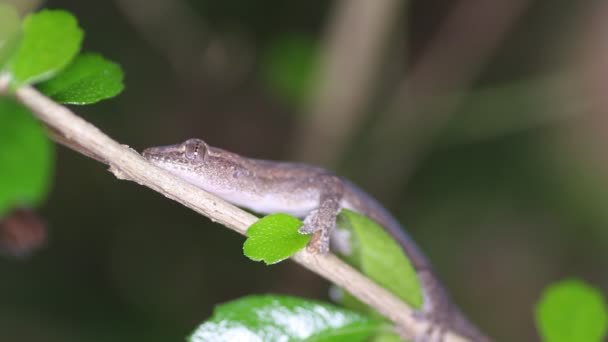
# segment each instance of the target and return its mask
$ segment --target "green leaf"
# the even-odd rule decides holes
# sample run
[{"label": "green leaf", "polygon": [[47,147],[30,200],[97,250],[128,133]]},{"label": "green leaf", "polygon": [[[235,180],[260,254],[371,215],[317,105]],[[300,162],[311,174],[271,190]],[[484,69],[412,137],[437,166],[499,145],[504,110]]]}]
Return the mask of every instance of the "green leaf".
[{"label": "green leaf", "polygon": [[608,312],[604,300],[600,291],[579,280],[569,279],[549,286],[543,293],[542,297],[536,307],[536,323],[544,342],[568,342],[577,341],[596,342],[603,341],[608,327]]},{"label": "green leaf", "polygon": [[310,235],[300,234],[297,229],[302,225],[301,221],[294,217],[286,214],[280,213],[266,216],[262,218],[249,227],[247,234],[248,237],[244,244],[243,250],[245,255],[249,258],[255,261],[263,261],[268,265],[276,263],[289,257],[301,249],[306,246],[311,237]]},{"label": "green leaf", "polygon": [[77,57],[69,66],[55,77],[43,83],[38,86],[42,92],[56,101],[61,103],[74,104],[91,104],[114,96],[118,94],[123,90],[124,86],[122,82],[123,78],[123,73],[119,65],[105,59],[101,56],[97,54],[82,54]]},{"label": "green leaf", "polygon": [[23,22],[23,38],[16,52],[11,59],[9,67],[13,80],[13,86],[36,83],[49,79],[55,75],[66,66],[78,54],[83,37],[83,32],[78,26],[77,20],[69,12],[58,10],[43,10],[37,13],[29,15]]},{"label": "green leaf", "polygon": [[421,308],[423,301],[419,280],[412,264],[400,246],[385,230],[372,220],[360,214],[344,209],[339,216],[337,224],[338,229],[344,229],[350,232],[350,244],[353,248],[352,254],[344,259],[369,277],[415,308]]},{"label": "green leaf", "polygon": [[13,206],[33,206],[38,204],[46,197],[50,182],[53,163],[53,151],[52,146],[41,126],[25,108],[10,98],[0,98],[0,218]]},{"label": "green leaf", "polygon": [[0,3],[0,71],[4,69],[4,65],[11,56],[19,40],[21,24],[19,16],[15,7],[9,4]]},{"label": "green leaf", "polygon": [[370,335],[382,330],[391,329],[388,325],[359,314],[325,303],[292,297],[266,295],[246,297],[217,306],[211,319],[199,326],[189,338],[189,342],[258,341],[307,341],[311,342],[330,341],[365,341]]}]

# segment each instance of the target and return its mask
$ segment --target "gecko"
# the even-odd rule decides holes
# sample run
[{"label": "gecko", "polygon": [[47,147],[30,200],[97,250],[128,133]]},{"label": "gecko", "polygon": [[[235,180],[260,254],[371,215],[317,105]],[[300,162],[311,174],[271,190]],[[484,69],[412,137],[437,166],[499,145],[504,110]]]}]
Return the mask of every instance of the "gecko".
[{"label": "gecko", "polygon": [[450,330],[476,342],[491,341],[477,329],[452,302],[442,284],[435,274],[428,259],[414,241],[405,231],[394,217],[373,197],[349,181],[322,168],[300,163],[283,162],[248,158],[210,145],[199,139],[190,139],[180,144],[147,148],[141,155],[151,163],[188,182],[233,204],[263,214],[284,213],[303,218],[303,224],[298,231],[304,234],[313,234],[307,249],[322,255],[328,253],[338,213],[344,208],[363,214],[382,226],[390,236],[397,241],[411,262],[419,279],[423,295],[423,307],[415,314],[432,322],[433,327],[422,336],[416,336],[414,342],[441,341],[445,331]]}]

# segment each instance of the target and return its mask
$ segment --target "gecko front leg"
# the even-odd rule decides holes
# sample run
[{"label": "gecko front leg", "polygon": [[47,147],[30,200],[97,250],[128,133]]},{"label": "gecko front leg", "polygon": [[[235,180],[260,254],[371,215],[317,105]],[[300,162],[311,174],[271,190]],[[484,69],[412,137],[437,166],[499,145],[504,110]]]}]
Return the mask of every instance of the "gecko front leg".
[{"label": "gecko front leg", "polygon": [[344,185],[339,177],[331,175],[321,175],[319,180],[322,184],[319,188],[323,190],[319,195],[319,206],[308,213],[303,221],[303,225],[299,230],[300,233],[309,234],[313,233],[313,236],[308,245],[308,250],[312,252],[316,252],[320,254],[327,254],[329,251],[330,236],[336,224],[336,219],[341,209],[341,202],[343,195]]}]

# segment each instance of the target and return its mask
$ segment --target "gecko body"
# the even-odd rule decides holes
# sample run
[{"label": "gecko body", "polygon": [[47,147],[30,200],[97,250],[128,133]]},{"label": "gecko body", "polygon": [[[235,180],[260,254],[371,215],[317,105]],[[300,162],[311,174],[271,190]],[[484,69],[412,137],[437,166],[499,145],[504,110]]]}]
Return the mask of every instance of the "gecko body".
[{"label": "gecko body", "polygon": [[221,149],[210,146],[200,139],[190,139],[181,144],[148,148],[142,154],[147,160],[194,185],[214,194],[231,203],[264,214],[281,212],[304,218],[300,232],[314,234],[308,249],[324,254],[329,251],[330,239],[335,226],[337,216],[342,208],[352,210],[369,217],[380,225],[399,243],[412,263],[420,280],[424,303],[420,313],[424,317],[432,321],[439,331],[430,331],[424,336],[416,337],[416,341],[432,341],[434,336],[441,340],[442,332],[449,329],[474,341],[490,341],[477,330],[451,301],[440,282],[433,272],[429,261],[416,244],[387,210],[371,196],[347,180],[337,176],[324,169],[304,164],[272,161],[249,158]]}]

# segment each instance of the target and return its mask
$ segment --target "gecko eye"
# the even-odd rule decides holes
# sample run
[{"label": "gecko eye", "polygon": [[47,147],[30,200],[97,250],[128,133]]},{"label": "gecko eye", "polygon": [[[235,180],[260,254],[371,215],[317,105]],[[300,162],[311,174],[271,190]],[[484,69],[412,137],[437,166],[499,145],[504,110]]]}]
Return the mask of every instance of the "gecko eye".
[{"label": "gecko eye", "polygon": [[203,161],[206,153],[206,144],[202,140],[198,139],[190,139],[184,143],[184,151],[185,157],[189,160],[196,160]]}]

